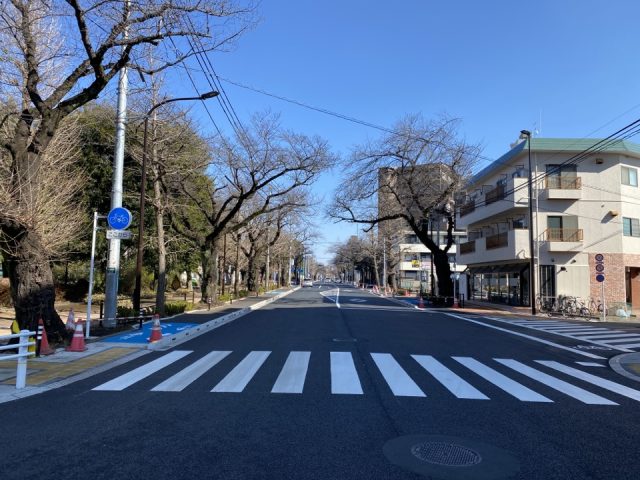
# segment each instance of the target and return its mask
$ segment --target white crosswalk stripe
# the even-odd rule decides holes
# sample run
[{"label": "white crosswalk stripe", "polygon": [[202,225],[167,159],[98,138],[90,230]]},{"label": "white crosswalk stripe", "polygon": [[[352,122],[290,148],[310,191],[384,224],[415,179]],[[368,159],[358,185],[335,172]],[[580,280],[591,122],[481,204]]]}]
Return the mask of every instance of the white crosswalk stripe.
[{"label": "white crosswalk stripe", "polygon": [[426,396],[424,393],[398,363],[391,354],[373,353],[371,355],[378,368],[395,396],[403,396],[422,397]]},{"label": "white crosswalk stripe", "polygon": [[273,393],[294,393],[301,394],[303,390],[308,368],[311,352],[291,352],[288,357],[271,391]]},{"label": "white crosswalk stripe", "polygon": [[588,324],[580,324],[567,322],[547,321],[507,320],[488,317],[488,318],[521,327],[589,342],[621,351],[631,351],[640,348],[640,334],[623,330],[608,328],[604,326],[592,326]]},{"label": "white crosswalk stripe", "polygon": [[173,391],[177,392],[181,391],[204,374],[232,352],[228,351],[213,351],[208,354],[152,389],[152,391]]},{"label": "white crosswalk stripe", "polygon": [[242,392],[246,386],[269,356],[270,351],[253,351],[246,356],[232,371],[211,390],[213,392]]},{"label": "white crosswalk stripe", "polygon": [[[488,400],[496,397],[490,393],[494,387],[523,402],[555,403],[565,396],[590,405],[619,405],[614,399],[606,398],[593,391],[589,391],[575,384],[585,383],[612,394],[640,402],[640,391],[576,368],[576,363],[588,369],[602,364],[577,361],[571,366],[552,360],[519,361],[514,359],[500,358],[480,361],[472,357],[452,356],[437,359],[433,356],[420,354],[404,355],[385,353],[371,353],[369,361],[377,368],[390,392],[395,397],[429,398],[431,389],[443,389],[459,399]],[[151,391],[158,392],[180,392],[188,388],[196,388],[193,382],[204,383],[202,379],[210,371],[220,380],[210,392],[241,393],[257,375],[265,376],[276,368],[281,369],[270,391],[275,394],[304,394],[310,371],[318,373],[318,369],[310,370],[312,359],[316,367],[329,368],[331,395],[365,395],[352,352],[344,351],[311,355],[311,351],[291,351],[282,365],[279,355],[273,358],[270,351],[251,351],[233,366],[229,362],[232,351],[210,351],[177,372],[163,373],[164,369],[193,353],[189,351],[175,350],[95,387],[94,391],[121,391],[144,379],[165,376]],[[552,398],[521,383],[520,376],[528,377],[529,384],[533,381],[558,393]],[[411,358],[423,369],[404,370]],[[553,370],[554,376],[538,368]],[[478,386],[480,379],[489,382]],[[568,376],[573,382],[561,379]]]},{"label": "white crosswalk stripe", "polygon": [[489,399],[489,398],[435,359],[431,356],[425,355],[411,355],[415,360],[441,383],[446,388],[458,398],[471,399]]},{"label": "white crosswalk stripe", "polygon": [[606,405],[615,405],[616,403],[568,383],[525,365],[515,360],[509,359],[494,359],[498,362],[518,372],[561,392],[587,404]]},{"label": "white crosswalk stripe", "polygon": [[362,388],[352,356],[350,352],[330,352],[331,382],[331,392],[334,394],[363,394]]},{"label": "white crosswalk stripe", "polygon": [[122,390],[158,371],[174,362],[193,352],[190,351],[181,351],[177,350],[169,353],[149,363],[144,365],[99,386],[92,390],[115,391]]},{"label": "white crosswalk stripe", "polygon": [[454,357],[452,358],[504,391],[520,400],[530,402],[551,402],[553,401],[509,378],[497,371],[485,365],[470,357]]},{"label": "white crosswalk stripe", "polygon": [[539,360],[536,362],[584,381],[635,400],[640,401],[640,391],[624,386],[608,380],[582,371],[559,363],[554,361],[545,361]]}]

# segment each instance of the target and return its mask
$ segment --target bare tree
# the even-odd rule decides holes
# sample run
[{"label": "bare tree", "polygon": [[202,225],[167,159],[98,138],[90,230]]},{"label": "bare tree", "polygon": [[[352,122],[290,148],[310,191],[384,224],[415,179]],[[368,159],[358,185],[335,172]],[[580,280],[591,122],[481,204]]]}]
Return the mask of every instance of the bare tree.
[{"label": "bare tree", "polygon": [[[1,144],[5,155],[9,156],[11,191],[10,204],[12,210],[24,211],[37,195],[47,174],[42,167],[44,157],[62,121],[74,111],[97,98],[127,64],[142,75],[168,69],[197,52],[192,49],[185,53],[164,44],[183,37],[197,37],[202,50],[221,49],[240,34],[250,25],[252,4],[248,0],[241,5],[241,0],[181,0],[141,0],[85,1],[8,0],[0,3],[0,38],[4,51],[0,58],[0,67],[3,97],[12,98],[16,120],[11,135]],[[0,219],[0,233],[10,252],[7,257],[18,322],[25,327],[35,306],[43,305],[42,315],[47,322],[61,323],[55,311],[53,278],[47,251],[41,234],[29,223],[4,214]],[[152,68],[145,63],[144,46],[152,46],[157,64]]]},{"label": "bare tree", "polygon": [[[393,222],[392,230],[401,230],[405,225],[412,229],[420,240],[432,253],[441,295],[452,296],[449,261],[447,253],[453,244],[453,232],[455,225],[454,196],[461,188],[478,154],[478,148],[459,138],[456,129],[458,121],[446,118],[428,122],[419,116],[410,116],[396,125],[394,132],[375,142],[356,147],[344,179],[336,191],[333,202],[328,211],[329,215],[338,220],[369,225],[369,230],[380,223]],[[430,217],[444,218],[447,226],[447,241],[445,246],[438,245],[429,235],[428,222]]]},{"label": "bare tree", "polygon": [[250,130],[241,132],[234,142],[223,137],[218,139],[213,147],[212,162],[204,172],[195,172],[192,178],[180,185],[183,195],[190,200],[190,205],[172,214],[172,222],[175,229],[202,246],[204,270],[203,299],[211,298],[213,302],[217,297],[217,283],[220,243],[225,233],[238,231],[259,216],[272,214],[284,209],[302,208],[309,204],[304,191],[334,160],[325,141],[317,137],[309,137],[283,130],[274,115],[261,115],[253,118]]},{"label": "bare tree", "polygon": [[[45,173],[41,177],[38,190],[31,190],[32,198],[27,202],[22,202],[17,205],[11,200],[17,195],[15,189],[21,187],[12,181],[11,163],[10,157],[0,149],[0,216],[4,221],[27,226],[28,230],[21,242],[36,242],[47,260],[59,260],[64,257],[69,245],[80,238],[86,230],[87,223],[83,214],[83,205],[78,202],[78,194],[85,185],[85,175],[75,166],[81,151],[78,139],[80,130],[75,118],[70,117],[65,120],[42,157],[39,167]],[[66,336],[66,331],[63,325],[53,322],[43,314],[44,304],[42,298],[37,304],[35,298],[31,298],[33,303],[26,309],[21,299],[30,295],[30,291],[22,288],[14,269],[9,269],[10,282],[18,287],[11,290],[12,299],[17,311],[26,323],[22,325],[32,329],[37,328],[38,317],[43,316],[47,332],[57,341]],[[23,252],[16,246],[21,243],[7,236],[0,236],[0,250],[10,259],[22,259]],[[44,265],[31,265],[31,268],[47,268],[49,264]]]}]

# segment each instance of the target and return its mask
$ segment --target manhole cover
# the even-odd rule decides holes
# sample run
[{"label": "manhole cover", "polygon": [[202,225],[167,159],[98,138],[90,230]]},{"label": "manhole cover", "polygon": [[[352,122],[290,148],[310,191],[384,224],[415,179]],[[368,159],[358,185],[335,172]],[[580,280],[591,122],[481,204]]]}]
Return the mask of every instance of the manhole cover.
[{"label": "manhole cover", "polygon": [[411,448],[411,453],[417,458],[425,462],[438,465],[448,466],[463,467],[477,465],[482,461],[482,457],[476,452],[468,448],[454,444],[442,442],[423,442],[415,445]]},{"label": "manhole cover", "polygon": [[471,439],[444,435],[423,435],[415,434],[394,438],[385,443],[383,449],[384,454],[390,462],[406,470],[437,480],[500,480],[512,478],[521,469],[518,460],[509,452],[488,444]]}]

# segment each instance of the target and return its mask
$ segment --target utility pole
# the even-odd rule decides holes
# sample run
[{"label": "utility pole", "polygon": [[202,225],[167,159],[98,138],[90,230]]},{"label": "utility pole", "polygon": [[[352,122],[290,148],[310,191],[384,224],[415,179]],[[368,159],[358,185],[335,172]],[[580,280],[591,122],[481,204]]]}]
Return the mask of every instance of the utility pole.
[{"label": "utility pole", "polygon": [[291,271],[292,265],[291,252],[292,250],[291,243],[289,243],[289,247],[288,266],[288,285],[290,288],[291,284]]},{"label": "utility pole", "polygon": [[384,294],[386,294],[386,279],[387,275],[386,268],[386,245],[385,241],[386,239],[383,235],[383,278],[382,285]]},{"label": "utility pole", "polygon": [[536,281],[535,262],[534,238],[533,233],[534,228],[533,215],[533,174],[531,162],[531,132],[522,129],[521,134],[521,138],[527,138],[528,156],[528,165],[529,169],[528,178],[529,214],[529,230],[530,268],[530,291],[529,298],[532,315],[536,315],[535,296],[536,289],[535,286]]},{"label": "utility pole", "polygon": [[[113,176],[111,198],[111,209],[122,206],[123,171],[125,140],[125,128],[127,104],[128,76],[128,70],[125,66],[120,72],[118,90],[116,129],[116,140],[113,167]],[[109,251],[105,283],[105,298],[104,325],[108,328],[113,328],[116,324],[117,301],[120,261],[120,239],[109,239]],[[126,29],[123,36],[127,39],[128,33]]]},{"label": "utility pole", "polygon": [[225,286],[226,270],[225,272],[226,266],[227,242],[227,235],[225,232],[223,242],[223,260],[222,265],[221,286],[221,294],[224,295],[225,293]]}]

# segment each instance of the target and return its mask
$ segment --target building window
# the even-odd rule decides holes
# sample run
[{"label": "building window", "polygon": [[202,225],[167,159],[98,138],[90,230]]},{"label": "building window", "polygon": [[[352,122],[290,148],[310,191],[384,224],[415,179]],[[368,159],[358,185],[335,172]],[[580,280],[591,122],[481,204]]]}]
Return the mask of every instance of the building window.
[{"label": "building window", "polygon": [[629,167],[622,166],[622,171],[621,169],[622,174],[621,176],[622,184],[637,187],[638,185],[638,176],[637,169]]},{"label": "building window", "polygon": [[640,237],[640,219],[623,217],[623,235],[626,236],[636,237]]},{"label": "building window", "polygon": [[540,293],[544,300],[552,299],[556,297],[556,286],[555,265],[539,265],[540,273],[540,278],[541,284],[539,287]]}]

